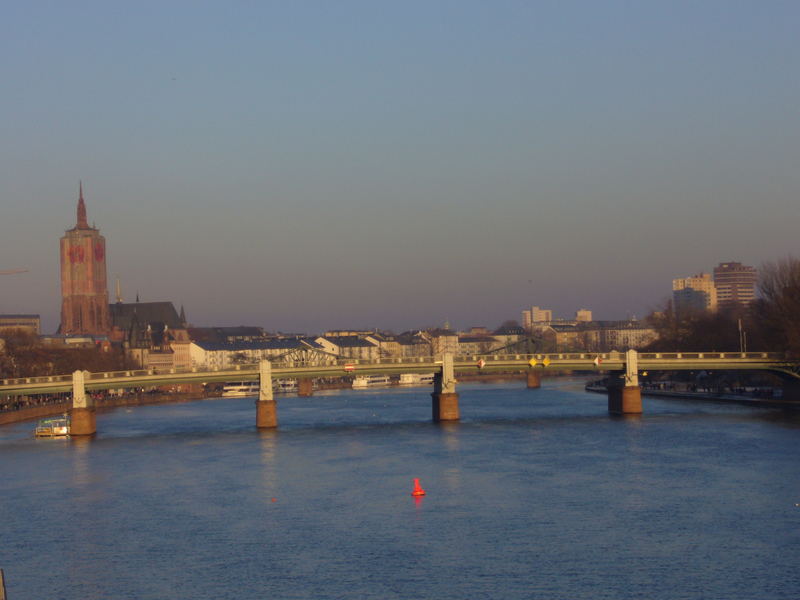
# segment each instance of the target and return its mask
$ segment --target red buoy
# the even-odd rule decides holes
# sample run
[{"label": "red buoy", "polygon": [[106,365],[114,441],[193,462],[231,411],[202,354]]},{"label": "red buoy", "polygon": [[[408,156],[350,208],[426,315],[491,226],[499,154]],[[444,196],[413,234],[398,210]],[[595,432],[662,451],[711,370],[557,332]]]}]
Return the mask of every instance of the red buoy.
[{"label": "red buoy", "polygon": [[413,483],[414,481],[414,488],[411,494],[413,496],[423,496],[426,494],[425,490],[421,488],[418,478],[414,478]]}]

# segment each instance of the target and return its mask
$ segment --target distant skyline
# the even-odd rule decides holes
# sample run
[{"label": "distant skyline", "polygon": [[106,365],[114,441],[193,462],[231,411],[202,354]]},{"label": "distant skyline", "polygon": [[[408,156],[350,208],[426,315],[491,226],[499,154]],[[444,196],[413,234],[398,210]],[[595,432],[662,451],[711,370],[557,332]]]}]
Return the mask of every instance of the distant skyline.
[{"label": "distant skyline", "polygon": [[109,299],[119,276],[125,301],[174,301],[195,325],[258,325],[270,330],[314,332],[335,328],[407,328],[442,325],[495,327],[535,304],[565,318],[586,307],[600,320],[642,316],[671,296],[671,281],[735,260],[752,266],[800,252],[800,95],[799,3],[793,2],[464,2],[145,2],[129,5],[101,2],[8,2],[0,26],[2,134],[0,138],[0,269],[25,268],[27,273],[0,276],[0,313],[41,313],[44,332],[56,331],[60,307],[58,240],[74,224],[79,180],[83,181],[88,217],[107,239]]}]

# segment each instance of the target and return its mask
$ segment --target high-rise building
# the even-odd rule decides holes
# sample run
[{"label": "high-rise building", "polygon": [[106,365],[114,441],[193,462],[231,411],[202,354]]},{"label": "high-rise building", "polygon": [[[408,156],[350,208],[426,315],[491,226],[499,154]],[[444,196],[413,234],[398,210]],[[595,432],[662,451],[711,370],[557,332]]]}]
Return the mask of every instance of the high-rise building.
[{"label": "high-rise building", "polygon": [[717,294],[711,275],[707,273],[701,273],[692,277],[673,279],[672,283],[674,308],[677,313],[692,311],[700,311],[704,310],[715,311],[717,307]]},{"label": "high-rise building", "polygon": [[76,227],[66,231],[60,242],[61,286],[62,303],[59,333],[63,335],[108,335],[110,326],[106,266],[105,239],[96,228],[89,226],[81,184],[79,190]]},{"label": "high-rise building", "polygon": [[755,267],[743,265],[738,262],[724,262],[714,268],[714,280],[717,296],[717,301],[720,308],[727,308],[738,305],[743,306],[748,304],[754,300],[756,296],[757,272]]},{"label": "high-rise building", "polygon": [[592,311],[587,309],[580,309],[576,311],[575,320],[579,322],[592,322]]},{"label": "high-rise building", "polygon": [[533,306],[528,310],[524,310],[522,314],[523,322],[523,328],[527,331],[531,331],[536,326],[551,322],[553,319],[552,314],[552,310],[548,310],[542,309],[537,306]]}]

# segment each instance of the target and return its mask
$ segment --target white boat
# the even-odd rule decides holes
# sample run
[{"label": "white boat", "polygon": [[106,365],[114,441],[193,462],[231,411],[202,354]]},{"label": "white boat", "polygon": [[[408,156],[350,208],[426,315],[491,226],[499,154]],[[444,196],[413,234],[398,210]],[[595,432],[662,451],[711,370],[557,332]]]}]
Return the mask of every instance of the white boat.
[{"label": "white boat", "polygon": [[290,393],[298,391],[298,384],[296,379],[276,379],[273,384],[273,391],[280,393]]},{"label": "white boat", "polygon": [[66,415],[61,417],[55,417],[43,419],[39,421],[35,430],[35,437],[68,437],[70,433],[70,418]]},{"label": "white boat", "polygon": [[352,386],[354,389],[372,387],[387,386],[391,385],[391,381],[389,375],[363,375],[354,377]]},{"label": "white boat", "polygon": [[222,397],[242,397],[258,395],[259,393],[259,386],[258,382],[235,382],[233,383],[226,383],[223,388]]},{"label": "white boat", "polygon": [[400,375],[399,385],[404,386],[415,386],[432,385],[434,380],[434,373],[426,374],[408,373],[404,373]]}]

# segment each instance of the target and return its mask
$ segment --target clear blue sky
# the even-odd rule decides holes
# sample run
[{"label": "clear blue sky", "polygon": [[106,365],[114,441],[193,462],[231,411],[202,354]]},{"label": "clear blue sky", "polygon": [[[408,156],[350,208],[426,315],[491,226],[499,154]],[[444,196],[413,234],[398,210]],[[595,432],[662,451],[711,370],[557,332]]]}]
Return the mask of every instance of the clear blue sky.
[{"label": "clear blue sky", "polygon": [[196,325],[253,324],[276,330],[310,332],[339,327],[409,328],[451,322],[452,326],[497,325],[532,304],[550,308],[561,317],[589,307],[598,319],[643,315],[670,294],[671,278],[709,270],[721,260],[758,264],[800,251],[800,3],[771,1],[568,2],[430,1],[342,2],[5,2],[0,22],[0,269],[27,267],[27,274],[0,277],[0,312],[40,312],[46,332],[56,329],[60,307],[58,239],[75,221],[78,180],[83,179],[89,217],[107,238],[110,285],[119,274],[125,300],[174,300]]}]

